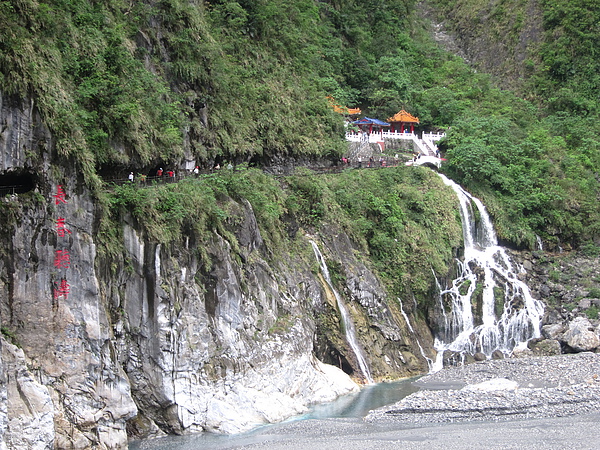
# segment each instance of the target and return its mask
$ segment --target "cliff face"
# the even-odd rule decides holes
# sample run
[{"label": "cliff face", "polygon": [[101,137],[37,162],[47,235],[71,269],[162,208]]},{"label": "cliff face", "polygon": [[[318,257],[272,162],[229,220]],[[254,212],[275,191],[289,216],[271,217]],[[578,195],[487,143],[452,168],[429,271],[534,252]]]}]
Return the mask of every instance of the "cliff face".
[{"label": "cliff face", "polygon": [[[50,171],[52,138],[42,125],[32,103],[8,102],[3,99],[0,121],[2,130],[3,174],[28,174],[38,180],[37,187],[28,193],[7,195],[2,198],[1,316],[3,336],[11,339],[19,347],[2,340],[2,355],[7,403],[2,440],[11,448],[44,448],[53,444],[59,448],[84,447],[100,441],[109,447],[126,440],[125,421],[135,416],[137,409],[132,400],[127,376],[115,361],[111,325],[99,295],[95,264],[96,253],[93,234],[95,215],[94,203],[88,192],[78,186],[76,176],[63,177],[57,167]],[[64,232],[58,230],[64,218]],[[64,197],[57,194],[65,191]]]},{"label": "cliff face", "polygon": [[[226,231],[214,232],[202,252],[195,234],[185,233],[180,241],[166,245],[150,239],[141,224],[126,215],[118,222],[119,253],[97,255],[99,213],[96,198],[83,185],[68,161],[57,161],[50,134],[43,125],[34,105],[3,98],[0,113],[1,177],[32,189],[1,198],[0,310],[2,327],[0,437],[5,446],[21,448],[125,448],[128,435],[140,436],[201,431],[235,432],[302,412],[310,403],[329,400],[356,389],[362,377],[355,357],[344,336],[331,290],[324,281],[308,237],[298,236],[294,251],[275,254],[263,241],[249,202],[224,199],[229,215]],[[427,366],[394,298],[390,299],[374,274],[367,267],[347,236],[332,225],[326,232],[314,237],[327,261],[337,268],[336,286],[349,310],[374,378],[398,377],[423,372]],[[423,323],[411,319],[424,347],[433,341]]]},{"label": "cliff face", "polygon": [[492,74],[498,84],[504,88],[519,89],[526,78],[531,75],[531,66],[537,59],[537,50],[542,39],[542,14],[538,0],[521,1],[513,0],[507,2],[485,1],[468,1],[458,4],[434,1],[428,2],[436,5],[436,9],[423,5],[421,12],[434,22],[434,35],[437,41],[450,52],[460,55],[471,65],[481,72]]}]

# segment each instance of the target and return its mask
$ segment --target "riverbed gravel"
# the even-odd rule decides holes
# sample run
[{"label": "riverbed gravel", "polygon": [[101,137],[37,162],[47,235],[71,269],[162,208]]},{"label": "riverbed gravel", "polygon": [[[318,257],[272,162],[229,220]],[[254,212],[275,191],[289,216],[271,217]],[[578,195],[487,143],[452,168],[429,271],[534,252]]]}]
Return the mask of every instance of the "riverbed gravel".
[{"label": "riverbed gravel", "polygon": [[510,419],[523,419],[564,417],[570,415],[595,413],[600,411],[600,355],[591,352],[549,357],[532,357],[480,362],[464,366],[448,368],[422,378],[417,382],[423,389],[394,404],[370,412],[364,421],[372,423],[399,423],[410,424],[443,423],[466,421],[494,421]]},{"label": "riverbed gravel", "polygon": [[370,412],[366,418],[305,420],[298,420],[261,428],[246,434],[215,439],[210,436],[187,437],[183,436],[142,442],[132,448],[144,450],[248,449],[289,450],[321,449],[326,450],[373,450],[412,449],[427,450],[506,449],[531,450],[598,449],[597,429],[600,418],[600,355],[589,353],[580,354],[487,361],[460,367],[447,368],[437,373],[423,377],[416,382],[423,389],[394,404]]}]

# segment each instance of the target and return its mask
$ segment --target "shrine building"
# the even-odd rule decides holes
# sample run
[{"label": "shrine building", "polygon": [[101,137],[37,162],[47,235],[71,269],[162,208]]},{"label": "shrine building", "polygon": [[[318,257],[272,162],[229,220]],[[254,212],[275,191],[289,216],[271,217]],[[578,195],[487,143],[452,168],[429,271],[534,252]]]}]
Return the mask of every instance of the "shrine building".
[{"label": "shrine building", "polygon": [[420,123],[418,118],[413,116],[409,113],[404,110],[401,110],[392,117],[387,120],[390,124],[390,132],[396,132],[403,133],[408,132],[408,129],[410,129],[410,133],[414,133],[414,125]]}]

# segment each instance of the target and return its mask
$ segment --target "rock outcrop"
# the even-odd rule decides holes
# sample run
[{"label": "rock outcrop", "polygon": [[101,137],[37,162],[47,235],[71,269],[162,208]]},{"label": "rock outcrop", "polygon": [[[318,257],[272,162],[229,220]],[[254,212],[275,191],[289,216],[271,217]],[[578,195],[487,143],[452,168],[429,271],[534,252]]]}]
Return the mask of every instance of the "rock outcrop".
[{"label": "rock outcrop", "polygon": [[597,258],[584,256],[575,252],[559,253],[537,251],[532,253],[526,252],[515,252],[514,256],[519,259],[526,269],[527,283],[530,287],[534,296],[544,302],[547,306],[542,325],[542,338],[529,342],[529,349],[535,354],[540,356],[591,351],[597,352],[600,348],[600,321],[598,315],[600,304],[600,267]]},{"label": "rock outcrop", "polygon": [[[204,241],[188,231],[181,240],[166,244],[150,239],[142,225],[126,214],[118,220],[112,250],[98,253],[100,213],[97,200],[71,165],[56,154],[53,141],[32,104],[3,98],[0,110],[0,147],[4,153],[0,176],[15,173],[29,173],[27,192],[0,197],[0,312],[3,337],[0,370],[0,444],[10,447],[47,448],[126,448],[128,437],[204,431],[236,432],[301,413],[309,406],[355,390],[362,378],[354,356],[343,336],[338,314],[322,278],[307,237],[296,236],[293,251],[274,251],[264,242],[249,202],[221,199],[230,216],[226,230],[215,231]],[[336,284],[356,325],[358,342],[365,350],[372,373],[376,379],[410,376],[428,369],[395,298],[390,298],[364,258],[358,256],[350,238],[334,226],[314,236],[327,261],[339,268]],[[418,320],[406,309],[426,351],[431,353],[431,336],[423,320]]]}]

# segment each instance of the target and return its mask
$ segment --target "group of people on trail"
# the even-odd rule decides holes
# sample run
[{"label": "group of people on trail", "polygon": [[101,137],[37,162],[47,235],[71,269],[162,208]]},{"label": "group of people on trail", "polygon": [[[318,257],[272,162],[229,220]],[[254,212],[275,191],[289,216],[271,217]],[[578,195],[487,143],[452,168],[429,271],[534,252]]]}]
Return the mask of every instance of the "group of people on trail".
[{"label": "group of people on trail", "polygon": [[[175,181],[175,171],[171,170],[164,171],[163,168],[159,168],[156,172],[156,178],[160,180]],[[147,174],[138,174],[138,181],[144,184],[147,180]],[[134,172],[130,172],[128,176],[127,181],[132,183],[135,181],[135,177]]]},{"label": "group of people on trail", "polygon": [[163,171],[163,169],[159,167],[156,174],[157,178],[161,179],[162,177],[166,177],[167,181],[174,181],[175,179],[175,172],[172,170]]},{"label": "group of people on trail", "polygon": [[[371,168],[376,166],[376,164],[375,159],[371,156],[368,161],[367,163],[367,167]],[[387,161],[383,156],[379,158],[378,163],[380,167],[386,167],[387,165]],[[357,159],[357,166],[358,168],[362,168],[362,166],[363,158],[359,156]],[[347,158],[343,156],[342,161],[343,165],[349,165],[351,161]],[[398,155],[396,155],[396,160],[398,159]]]},{"label": "group of people on trail", "polygon": [[[161,167],[156,170],[156,177],[149,177],[151,179],[168,182],[176,182],[176,172],[170,169],[165,170]],[[197,177],[198,177],[200,173],[200,166],[196,166],[188,172]],[[145,183],[148,177],[144,174],[138,174],[138,182]],[[135,179],[134,172],[130,172],[127,178],[127,181],[133,183]],[[227,163],[226,168],[230,170],[234,169],[233,163]],[[214,170],[218,170],[221,169],[221,165],[218,163],[214,166]],[[183,176],[185,179],[185,174]]]}]

